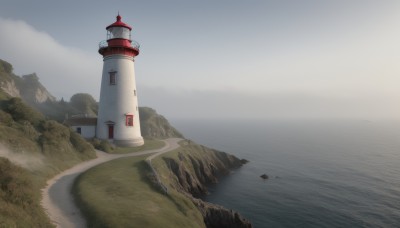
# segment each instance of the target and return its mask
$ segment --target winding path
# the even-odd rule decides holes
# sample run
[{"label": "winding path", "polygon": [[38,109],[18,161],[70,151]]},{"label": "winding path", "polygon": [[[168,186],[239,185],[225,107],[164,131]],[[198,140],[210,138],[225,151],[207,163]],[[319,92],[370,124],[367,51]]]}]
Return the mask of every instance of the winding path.
[{"label": "winding path", "polygon": [[51,220],[57,227],[68,228],[72,227],[81,228],[86,227],[86,221],[78,208],[75,204],[71,191],[74,182],[77,177],[88,169],[105,162],[119,158],[125,157],[142,156],[140,155],[154,154],[147,159],[153,159],[154,157],[178,148],[179,146],[178,142],[183,139],[178,138],[170,138],[162,141],[164,141],[166,145],[159,149],[145,151],[126,154],[109,154],[100,151],[96,151],[97,158],[79,164],[69,169],[64,171],[51,179],[47,181],[47,186],[42,189],[42,199],[41,204],[47,214]]}]

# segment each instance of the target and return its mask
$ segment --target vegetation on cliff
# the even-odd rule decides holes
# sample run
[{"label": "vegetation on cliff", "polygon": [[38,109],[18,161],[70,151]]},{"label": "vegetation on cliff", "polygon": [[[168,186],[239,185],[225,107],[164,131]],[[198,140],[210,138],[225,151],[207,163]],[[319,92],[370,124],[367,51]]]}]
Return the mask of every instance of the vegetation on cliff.
[{"label": "vegetation on cliff", "polygon": [[40,187],[36,181],[32,173],[12,163],[7,158],[0,157],[0,227],[49,227],[53,226],[49,222],[47,217],[39,204],[40,197],[40,193],[38,190]]},{"label": "vegetation on cliff", "polygon": [[183,140],[179,149],[164,154],[153,159],[152,163],[163,183],[168,189],[168,195],[161,191],[153,172],[145,161],[145,157],[127,158],[111,161],[91,169],[80,176],[74,186],[73,191],[80,206],[88,218],[90,227],[131,227],[133,222],[139,227],[251,227],[251,224],[236,212],[224,208],[220,206],[208,203],[196,198],[207,192],[206,184],[217,182],[220,175],[227,174],[233,169],[241,166],[242,162],[234,156],[198,145],[188,140]]},{"label": "vegetation on cliff", "polygon": [[39,113],[28,106],[20,98],[12,98],[10,99],[1,101],[0,120],[0,221],[0,227],[51,227],[52,225],[43,211],[39,203],[40,197],[40,189],[45,185],[46,179],[61,171],[85,160],[96,157],[92,146],[74,132],[55,121],[47,120]]},{"label": "vegetation on cliff", "polygon": [[[83,161],[95,157],[95,152],[92,146],[78,135],[65,126],[55,121],[47,119],[43,114],[32,108],[16,95],[28,94],[27,89],[22,92],[6,85],[16,85],[21,89],[25,80],[37,80],[33,75],[23,78],[16,76],[12,73],[12,65],[4,61],[0,61],[0,177],[0,227],[53,227],[40,206],[40,191],[48,178],[63,170]],[[5,92],[4,87],[9,90]],[[14,94],[10,92],[19,92]]]},{"label": "vegetation on cliff", "polygon": [[217,183],[220,176],[229,174],[231,169],[239,168],[245,162],[236,157],[227,153],[208,148],[197,144],[189,140],[185,140],[180,143],[181,147],[174,151],[158,157],[152,162],[160,177],[162,183],[168,186],[169,192],[174,192],[185,196],[190,199],[201,213],[205,224],[207,228],[230,227],[252,227],[251,223],[236,212],[231,210],[226,209],[221,206],[205,202],[197,198],[208,193],[206,184]]},{"label": "vegetation on cliff", "polygon": [[[170,227],[248,227],[249,223],[235,212],[202,201],[196,197],[207,192],[206,183],[216,183],[218,175],[229,173],[229,169],[239,167],[242,163],[233,156],[197,145],[189,141],[185,141],[181,148],[154,160],[153,164],[164,182],[168,185],[169,191],[167,196],[160,192],[154,179],[154,175],[142,157],[116,160],[91,169],[80,177],[74,188],[75,194],[79,196],[78,201],[88,216],[91,227],[127,227],[135,218],[135,226]],[[97,113],[98,105],[91,95],[82,93],[74,95],[69,102],[63,100],[57,101],[41,84],[36,74],[27,75],[22,77],[12,74],[13,66],[5,61],[0,60],[0,227],[53,227],[39,204],[40,191],[48,178],[78,163],[95,157],[94,147],[76,133],[60,123],[64,120],[65,115],[86,114],[93,117]],[[183,137],[166,119],[151,108],[139,107],[142,134],[147,142],[142,148],[135,148],[135,151],[162,147],[163,143],[155,139],[174,137]],[[132,148],[117,148],[114,153],[133,152]],[[109,144],[98,141],[99,146],[109,147]]]},{"label": "vegetation on cliff", "polygon": [[27,75],[21,76],[23,77],[18,76],[13,73],[13,66],[9,63],[3,60],[0,60],[0,89],[4,92],[10,96],[15,97],[19,97],[31,105],[40,103],[49,102],[55,101],[55,97],[51,95],[43,85],[39,81],[38,76],[34,73]]},{"label": "vegetation on cliff", "polygon": [[169,195],[165,195],[158,191],[157,186],[154,185],[149,178],[152,174],[151,170],[148,165],[144,162],[145,157],[134,157],[130,158],[118,159],[100,165],[93,168],[81,175],[75,183],[73,191],[77,198],[78,203],[88,219],[88,227],[169,227],[173,228],[178,227],[205,227],[201,214],[194,205],[187,197],[173,193]]},{"label": "vegetation on cliff", "polygon": [[141,129],[142,136],[148,138],[165,138],[174,137],[183,138],[183,135],[179,132],[172,126],[170,124],[167,119],[163,116],[157,113],[154,109],[146,107],[140,107],[139,110]]}]

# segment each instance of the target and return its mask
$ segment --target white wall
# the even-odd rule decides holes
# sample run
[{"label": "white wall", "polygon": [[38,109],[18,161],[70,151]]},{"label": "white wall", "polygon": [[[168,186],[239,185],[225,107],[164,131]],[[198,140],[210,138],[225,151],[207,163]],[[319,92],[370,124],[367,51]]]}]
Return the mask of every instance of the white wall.
[{"label": "white wall", "polygon": [[[115,141],[130,141],[135,145],[143,145],[143,139],[141,135],[138,107],[138,100],[135,94],[136,86],[134,66],[134,61],[132,57],[121,55],[112,55],[104,58],[103,71],[101,85],[99,108],[97,126],[97,138],[104,139],[108,139],[108,126],[105,122],[110,121],[114,122],[114,137]],[[134,115],[134,127],[126,126],[125,121],[125,114],[130,113]],[[117,71],[116,76],[116,85],[110,85],[109,80],[109,71]]]},{"label": "white wall", "polygon": [[96,133],[96,126],[71,126],[71,129],[76,132],[77,132],[77,128],[81,127],[81,136],[85,138],[94,138]]}]

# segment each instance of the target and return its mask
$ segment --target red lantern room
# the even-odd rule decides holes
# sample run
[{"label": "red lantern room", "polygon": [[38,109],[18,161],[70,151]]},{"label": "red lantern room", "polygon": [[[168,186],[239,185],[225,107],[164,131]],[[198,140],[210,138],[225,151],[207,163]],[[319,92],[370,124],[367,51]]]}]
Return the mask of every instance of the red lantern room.
[{"label": "red lantern room", "polygon": [[99,47],[99,53],[105,57],[110,55],[114,55],[119,54],[134,57],[138,55],[140,46],[137,42],[131,39],[131,33],[132,27],[125,23],[121,21],[121,16],[118,14],[116,22],[106,27],[107,33],[107,40],[100,42]]}]

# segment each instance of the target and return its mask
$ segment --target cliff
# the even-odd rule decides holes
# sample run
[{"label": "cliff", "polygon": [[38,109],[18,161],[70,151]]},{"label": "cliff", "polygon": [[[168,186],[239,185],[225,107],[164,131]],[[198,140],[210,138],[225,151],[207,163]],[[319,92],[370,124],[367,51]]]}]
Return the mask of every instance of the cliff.
[{"label": "cliff", "polygon": [[215,150],[196,144],[189,140],[186,140],[180,143],[182,147],[175,151],[166,154],[158,158],[153,162],[163,184],[169,186],[169,189],[173,189],[189,198],[201,213],[207,227],[252,227],[251,223],[236,212],[214,204],[202,201],[199,197],[208,193],[207,188],[207,184],[213,183],[217,183],[220,176],[229,174],[232,169],[239,168],[244,162],[236,157],[227,153]]},{"label": "cliff", "polygon": [[56,100],[39,81],[39,79],[35,73],[27,75],[20,77],[16,75],[12,72],[13,68],[11,64],[3,60],[0,60],[0,88],[7,94],[12,97],[19,97],[21,98],[30,104],[38,104],[50,101],[54,101]]},{"label": "cliff", "polygon": [[[21,77],[14,75],[12,65],[0,59],[0,209],[0,226],[13,227],[25,227],[29,226],[46,227],[52,226],[43,212],[39,204],[39,190],[44,184],[47,178],[77,163],[93,158],[95,154],[92,146],[68,128],[51,119],[63,121],[65,114],[83,114],[96,115],[97,109],[97,103],[90,94],[77,94],[72,97],[70,102],[58,101],[52,96],[40,82],[36,74],[32,74]],[[229,174],[230,170],[240,167],[242,163],[239,159],[226,153],[210,149],[185,140],[179,150],[167,154],[157,159],[155,163],[163,182],[168,184],[170,189],[176,191],[179,196],[183,206],[187,206],[189,201],[196,212],[201,214],[206,227],[251,227],[250,222],[240,216],[237,212],[203,201],[196,197],[207,194],[207,184],[217,182],[219,176]],[[161,115],[157,114],[155,110],[147,107],[140,107],[141,128],[143,137],[159,139],[171,137],[184,137]]]},{"label": "cliff", "polygon": [[167,119],[163,116],[157,113],[154,109],[146,107],[139,107],[139,112],[142,136],[148,138],[157,138],[159,139],[173,137],[183,138],[183,135],[179,132],[172,126],[170,124]]},{"label": "cliff", "polygon": [[52,227],[51,223],[43,211],[40,205],[40,189],[44,186],[47,179],[57,173],[74,165],[95,157],[95,152],[92,146],[83,139],[77,133],[73,132],[68,128],[57,122],[52,120],[46,120],[43,115],[25,104],[20,98],[9,98],[11,99],[1,101],[0,120],[0,227]]},{"label": "cliff", "polygon": [[0,59],[0,227],[53,227],[40,205],[40,189],[44,186],[47,179],[59,172],[81,162],[95,157],[94,148],[77,134],[61,124],[47,118],[41,113],[29,106],[22,98],[28,99],[32,102],[51,101],[53,98],[39,82],[35,74],[23,77],[18,77],[12,73],[12,65]]}]

